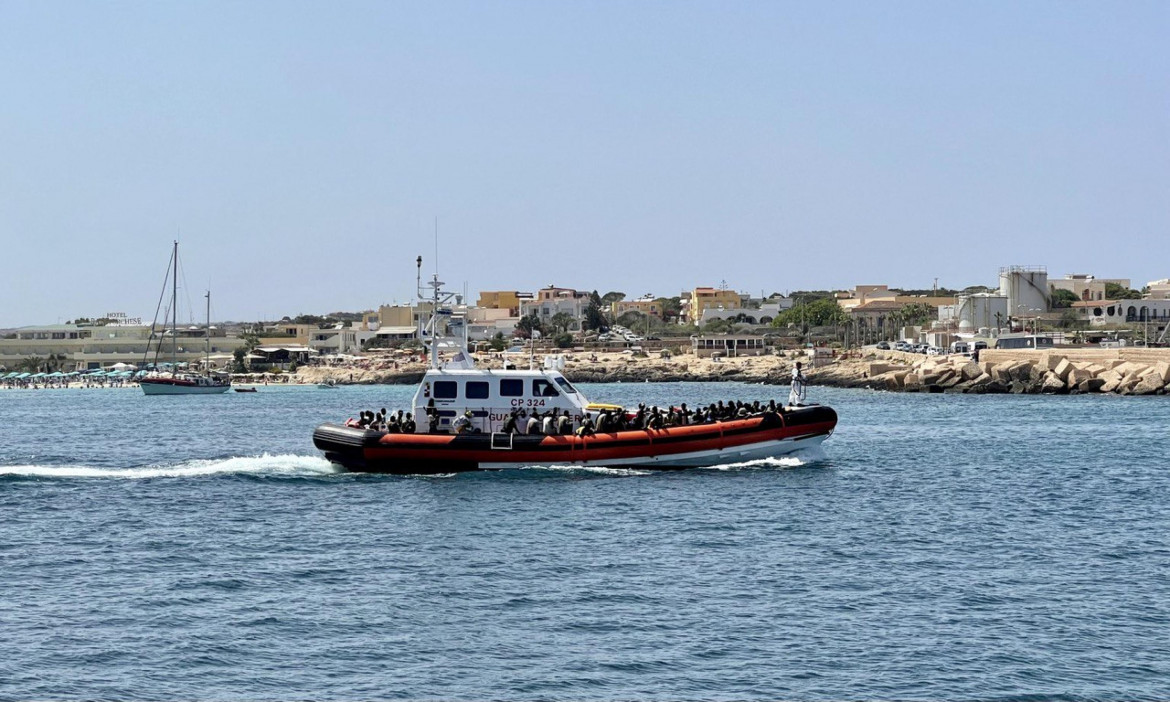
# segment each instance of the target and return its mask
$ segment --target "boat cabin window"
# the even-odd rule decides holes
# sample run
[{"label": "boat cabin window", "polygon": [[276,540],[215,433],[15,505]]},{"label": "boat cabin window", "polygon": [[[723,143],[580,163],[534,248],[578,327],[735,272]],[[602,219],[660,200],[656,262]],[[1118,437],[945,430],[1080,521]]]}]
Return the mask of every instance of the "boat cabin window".
[{"label": "boat cabin window", "polygon": [[532,386],[532,393],[534,397],[557,397],[559,394],[553,384],[544,379],[534,379]]},{"label": "boat cabin window", "polygon": [[457,396],[457,390],[458,384],[454,381],[436,381],[434,384],[434,397],[437,399],[455,399]]},{"label": "boat cabin window", "polygon": [[557,383],[562,389],[565,392],[569,394],[573,394],[577,392],[573,387],[568,381],[561,377],[554,378]]},{"label": "boat cabin window", "polygon": [[470,381],[466,384],[465,395],[467,399],[485,399],[489,397],[489,384],[485,381]]},{"label": "boat cabin window", "polygon": [[523,396],[524,392],[522,379],[501,379],[500,384],[500,395],[504,397],[518,397]]}]

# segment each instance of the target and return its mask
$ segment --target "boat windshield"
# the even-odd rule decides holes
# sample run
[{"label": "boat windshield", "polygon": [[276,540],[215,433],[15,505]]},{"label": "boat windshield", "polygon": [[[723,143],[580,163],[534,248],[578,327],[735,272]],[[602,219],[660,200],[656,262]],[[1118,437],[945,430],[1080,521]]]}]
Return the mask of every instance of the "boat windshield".
[{"label": "boat windshield", "polygon": [[553,385],[545,379],[534,379],[532,385],[532,394],[536,397],[557,397],[559,394]]},{"label": "boat windshield", "polygon": [[574,394],[577,392],[573,386],[565,379],[562,377],[555,378],[557,383],[562,389],[565,392],[569,394]]}]

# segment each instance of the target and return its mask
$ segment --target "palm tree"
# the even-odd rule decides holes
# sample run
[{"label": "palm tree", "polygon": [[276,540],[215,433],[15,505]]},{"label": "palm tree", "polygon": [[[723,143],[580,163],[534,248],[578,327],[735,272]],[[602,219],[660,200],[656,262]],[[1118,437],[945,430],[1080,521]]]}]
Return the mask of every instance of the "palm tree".
[{"label": "palm tree", "polygon": [[23,359],[17,363],[17,369],[20,370],[31,373],[35,373],[40,371],[40,367],[43,362],[42,358],[38,356],[30,356]]},{"label": "palm tree", "polygon": [[550,318],[549,323],[552,326],[554,333],[566,332],[570,330],[575,321],[573,317],[567,313],[563,312],[559,312]]}]

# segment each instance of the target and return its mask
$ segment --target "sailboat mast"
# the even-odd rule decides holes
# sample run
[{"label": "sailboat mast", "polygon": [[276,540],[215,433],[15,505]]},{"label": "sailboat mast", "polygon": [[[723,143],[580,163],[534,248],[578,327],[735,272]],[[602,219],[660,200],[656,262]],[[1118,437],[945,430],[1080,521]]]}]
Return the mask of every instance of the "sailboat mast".
[{"label": "sailboat mast", "polygon": [[205,357],[204,372],[206,375],[210,375],[209,357],[210,355],[210,291],[208,290],[206,294],[207,302],[207,323],[205,331],[206,342]]},{"label": "sailboat mast", "polygon": [[177,288],[178,260],[177,255],[178,243],[176,239],[174,242],[173,261],[172,290],[172,377],[177,371]]}]

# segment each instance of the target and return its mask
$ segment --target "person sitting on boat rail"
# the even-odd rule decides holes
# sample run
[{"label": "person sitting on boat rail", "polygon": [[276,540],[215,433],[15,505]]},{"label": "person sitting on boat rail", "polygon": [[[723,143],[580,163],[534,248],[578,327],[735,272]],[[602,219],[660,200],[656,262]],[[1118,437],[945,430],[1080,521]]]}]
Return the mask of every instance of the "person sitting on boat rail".
[{"label": "person sitting on boat rail", "polygon": [[395,415],[391,414],[385,424],[385,430],[389,433],[400,433],[400,426]]},{"label": "person sitting on boat rail", "polygon": [[514,434],[518,433],[517,418],[518,414],[516,410],[512,410],[507,417],[501,428],[501,433]]},{"label": "person sitting on boat rail", "polygon": [[456,434],[460,434],[469,433],[471,424],[471,411],[467,410],[463,414],[458,416],[452,425]]},{"label": "person sitting on boat rail", "polygon": [[[577,436],[581,437],[594,435],[594,424],[591,418],[587,414],[583,419],[580,426],[576,431]],[[605,416],[604,410],[601,416]]]},{"label": "person sitting on boat rail", "polygon": [[553,410],[544,415],[541,421],[541,433],[547,436],[556,434],[554,423],[555,422],[554,415],[555,410]]},{"label": "person sitting on boat rail", "polygon": [[663,418],[659,408],[655,405],[651,410],[646,419],[646,429],[662,429],[664,424]]},{"label": "person sitting on boat rail", "polygon": [[557,433],[560,435],[572,435],[572,422],[569,415],[569,411],[566,409],[557,419]]},{"label": "person sitting on boat rail", "polygon": [[534,411],[532,415],[528,417],[525,427],[525,434],[532,435],[540,433],[540,421],[536,418],[538,413]]},{"label": "person sitting on boat rail", "polygon": [[411,434],[416,433],[417,426],[412,414],[412,413],[405,413],[405,418],[400,423],[400,429],[403,434]]},{"label": "person sitting on boat rail", "polygon": [[428,420],[428,433],[433,434],[439,433],[440,416],[436,410],[432,407],[427,407],[426,412]]}]

